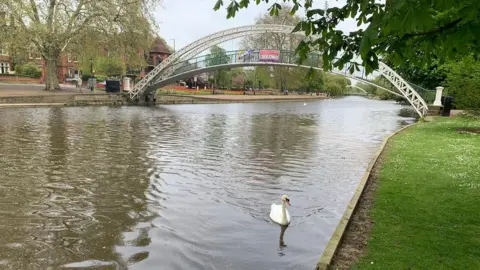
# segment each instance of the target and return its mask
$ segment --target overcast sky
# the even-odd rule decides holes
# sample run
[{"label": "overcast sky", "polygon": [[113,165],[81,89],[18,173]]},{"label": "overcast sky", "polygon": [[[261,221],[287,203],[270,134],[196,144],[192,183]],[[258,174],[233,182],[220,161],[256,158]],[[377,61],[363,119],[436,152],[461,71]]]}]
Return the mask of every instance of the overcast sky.
[{"label": "overcast sky", "polygon": [[[221,9],[216,12],[212,10],[217,0],[164,0],[163,6],[157,9],[156,18],[160,28],[159,34],[164,38],[171,47],[173,47],[173,39],[175,39],[175,46],[177,50],[196,40],[212,33],[234,27],[254,24],[256,18],[262,14],[266,13],[268,8],[275,1],[270,1],[269,5],[264,3],[255,6],[255,0],[251,0],[251,4],[247,9],[243,9],[232,19],[226,19],[226,12],[225,8],[231,0],[224,0],[225,4]],[[340,6],[345,4],[345,0],[314,0],[314,7],[324,8],[325,1],[329,2],[329,7]],[[338,29],[348,32],[356,29],[356,23],[352,20],[340,24]],[[236,41],[230,41],[221,45],[227,50],[238,49]],[[304,10],[299,10],[297,14],[304,15]]]}]

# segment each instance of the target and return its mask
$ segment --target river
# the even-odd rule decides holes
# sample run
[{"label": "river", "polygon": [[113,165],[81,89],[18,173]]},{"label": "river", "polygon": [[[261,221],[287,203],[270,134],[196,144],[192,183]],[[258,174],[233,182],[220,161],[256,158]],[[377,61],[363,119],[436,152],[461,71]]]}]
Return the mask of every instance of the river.
[{"label": "river", "polygon": [[[413,120],[396,116],[401,106],[389,101],[376,101],[354,96],[341,99],[306,102],[160,106],[154,107],[92,107],[0,108],[0,268],[15,269],[313,269],[335,228],[369,162],[384,138]],[[283,235],[284,246],[279,244],[281,228],[269,220],[270,203],[279,203],[282,194],[289,195],[292,206],[288,208],[293,221]]]}]

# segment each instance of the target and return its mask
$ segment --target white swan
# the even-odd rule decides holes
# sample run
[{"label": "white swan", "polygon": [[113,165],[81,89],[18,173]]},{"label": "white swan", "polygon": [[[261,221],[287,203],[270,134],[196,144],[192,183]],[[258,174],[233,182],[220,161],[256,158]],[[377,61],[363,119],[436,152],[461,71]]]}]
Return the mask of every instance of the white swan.
[{"label": "white swan", "polygon": [[281,198],[282,204],[280,205],[272,204],[271,207],[270,218],[275,222],[281,225],[288,225],[290,222],[290,216],[286,208],[286,204],[290,205],[290,201],[287,195],[283,195]]}]

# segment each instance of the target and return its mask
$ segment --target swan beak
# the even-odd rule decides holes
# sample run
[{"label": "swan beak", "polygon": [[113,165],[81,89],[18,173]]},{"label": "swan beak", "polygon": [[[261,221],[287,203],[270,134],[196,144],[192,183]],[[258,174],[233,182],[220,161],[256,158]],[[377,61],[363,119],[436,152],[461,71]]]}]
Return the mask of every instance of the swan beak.
[{"label": "swan beak", "polygon": [[291,206],[289,198],[288,200],[287,198],[286,203],[290,206]]}]

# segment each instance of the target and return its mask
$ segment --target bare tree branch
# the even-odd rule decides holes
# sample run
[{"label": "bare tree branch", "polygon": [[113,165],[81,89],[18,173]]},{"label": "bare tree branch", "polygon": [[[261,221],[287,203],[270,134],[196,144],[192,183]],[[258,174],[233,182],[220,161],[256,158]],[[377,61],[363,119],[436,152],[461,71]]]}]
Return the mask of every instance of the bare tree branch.
[{"label": "bare tree branch", "polygon": [[34,16],[34,20],[37,22],[40,22],[39,14],[37,8],[36,4],[34,0],[30,0],[30,6]]}]

